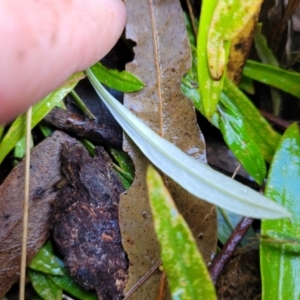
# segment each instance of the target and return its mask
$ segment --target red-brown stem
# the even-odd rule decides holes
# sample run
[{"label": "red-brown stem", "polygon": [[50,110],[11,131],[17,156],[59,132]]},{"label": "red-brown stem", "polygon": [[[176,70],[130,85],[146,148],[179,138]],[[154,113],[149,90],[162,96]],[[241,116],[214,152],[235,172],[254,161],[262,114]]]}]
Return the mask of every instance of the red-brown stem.
[{"label": "red-brown stem", "polygon": [[211,265],[210,267],[210,271],[211,277],[214,283],[215,285],[217,281],[217,280],[225,265],[229,262],[230,258],[236,249],[239,243],[243,237],[246,233],[248,229],[251,225],[254,219],[245,217],[241,219],[241,220],[233,231],[231,235],[225,244],[222,249],[216,256],[213,260]]}]

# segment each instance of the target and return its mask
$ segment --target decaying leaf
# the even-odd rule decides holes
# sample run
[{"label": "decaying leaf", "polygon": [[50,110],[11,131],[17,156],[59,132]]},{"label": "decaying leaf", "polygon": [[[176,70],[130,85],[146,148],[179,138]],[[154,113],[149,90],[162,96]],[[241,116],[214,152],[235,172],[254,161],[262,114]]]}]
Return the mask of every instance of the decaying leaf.
[{"label": "decaying leaf", "polygon": [[238,85],[241,79],[242,75],[242,70],[247,59],[251,48],[254,31],[256,26],[260,9],[260,6],[257,6],[257,11],[249,20],[245,26],[232,41],[230,49],[228,62],[227,65],[227,74],[229,78],[237,85]]},{"label": "decaying leaf", "polygon": [[[45,140],[34,149],[31,154],[30,174],[29,209],[28,239],[27,244],[27,262],[28,264],[49,236],[49,231],[50,203],[55,197],[56,193],[53,189],[53,185],[61,179],[60,164],[60,154],[62,142],[70,139],[70,136],[58,131]],[[22,233],[22,213],[24,194],[24,160],[14,168],[0,188],[0,222],[1,226],[0,237],[0,298],[2,298],[19,276]]]},{"label": "decaying leaf", "polygon": [[[187,37],[181,8],[178,0],[164,1],[148,1],[126,0],[128,17],[126,32],[126,37],[136,42],[134,61],[127,66],[127,70],[139,77],[146,85],[142,92],[125,95],[124,105],[145,122],[149,127],[187,153],[200,160],[205,161],[205,147],[201,133],[197,125],[194,110],[191,103],[183,96],[180,90],[180,80],[190,67],[190,56]],[[148,161],[126,136],[123,148],[132,156],[136,171],[135,178],[132,186],[125,195],[121,196],[120,209],[120,225],[124,247],[130,260],[129,279],[126,288],[127,292],[160,258],[159,249],[153,226],[147,194],[145,177]],[[205,203],[188,193],[170,179],[164,176],[164,180],[174,199],[178,208],[185,217],[195,236],[205,260],[208,261],[216,245],[216,218],[215,209],[212,205]],[[133,295],[132,299],[156,299],[158,292],[158,285],[160,278],[160,272],[156,271],[148,281]]]},{"label": "decaying leaf", "polygon": [[118,208],[119,196],[124,190],[120,180],[113,168],[113,162],[103,147],[97,147],[95,156],[91,157],[86,149],[74,139],[73,143],[63,143],[61,155],[62,171],[68,184],[61,187],[53,204],[52,218],[51,218],[54,240],[64,259],[65,264],[74,280],[87,290],[96,289],[99,299],[123,299],[123,292],[127,278],[128,261],[121,244],[121,239],[118,221]]}]

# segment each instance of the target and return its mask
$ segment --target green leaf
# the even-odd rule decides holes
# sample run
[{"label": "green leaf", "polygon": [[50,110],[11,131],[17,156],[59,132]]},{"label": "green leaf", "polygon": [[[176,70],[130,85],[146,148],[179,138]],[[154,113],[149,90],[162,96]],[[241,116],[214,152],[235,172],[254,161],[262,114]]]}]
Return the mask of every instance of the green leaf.
[{"label": "green leaf", "polygon": [[[14,149],[14,158],[17,158],[15,159],[20,160],[24,158],[26,153],[25,137],[24,137],[19,141],[18,141]],[[32,149],[34,147],[33,142],[32,135],[30,135],[30,148]]]},{"label": "green leaf", "polygon": [[[275,132],[265,119],[261,115],[249,99],[226,77],[220,99],[220,103],[226,106],[235,107],[235,111],[238,112],[241,123],[246,128],[241,128],[241,131],[248,132],[250,140],[258,146],[262,155],[267,162],[271,161],[280,138],[279,134]],[[191,99],[196,109],[205,115],[203,107],[203,102],[198,90],[197,60],[195,47],[193,39],[190,39],[191,48],[193,57],[192,62],[192,66],[191,68],[182,80],[181,87],[184,94],[190,99]],[[211,119],[212,124],[218,128],[219,128],[219,115],[215,112]],[[187,28],[189,31],[191,27],[186,18],[187,24]],[[244,165],[244,161],[240,161],[242,165]],[[189,37],[193,34],[190,31]],[[227,145],[231,148],[230,144]]]},{"label": "green leaf", "polygon": [[44,286],[49,285],[49,288],[53,286],[62,289],[67,292],[79,299],[92,300],[97,299],[96,293],[87,291],[78,285],[70,276],[62,261],[54,254],[50,241],[48,241],[39,251],[32,261],[29,266],[28,272],[31,276],[30,277],[35,288],[38,294],[44,299],[48,300],[48,298],[41,295],[41,290]]},{"label": "green leaf", "polygon": [[227,105],[225,106],[220,103],[219,108],[220,119],[219,120],[219,127],[223,135],[225,141],[232,151],[237,159],[242,162],[243,166],[250,175],[261,185],[265,177],[266,173],[266,168],[265,163],[259,148],[253,141],[249,135],[249,133],[245,124],[243,124],[243,118],[240,118],[240,115],[233,105],[229,106],[227,101]]},{"label": "green leaf", "polygon": [[281,68],[276,67],[264,64],[251,60],[247,60],[247,61],[243,70],[243,75],[247,76],[252,79],[268,85],[272,86],[292,95],[300,99],[300,84],[299,86],[300,78],[300,74],[295,72],[285,70]]},{"label": "green leaf", "polygon": [[118,72],[120,71],[108,69],[105,67],[100,63],[96,63],[95,65],[90,68],[93,72],[97,79],[102,83],[109,87],[119,91],[126,92],[133,92],[141,90],[144,86],[144,83],[138,78],[132,74],[126,71]]},{"label": "green leaf", "polygon": [[202,101],[200,109],[203,115],[207,117],[210,120],[213,114],[215,113],[220,94],[222,89],[225,71],[221,74],[221,78],[217,78],[215,81],[211,75],[211,74],[208,62],[209,58],[208,59],[209,54],[207,50],[208,40],[208,34],[211,21],[215,7],[218,1],[216,0],[203,0],[202,3],[198,34],[197,41],[197,65],[199,85],[199,89]]},{"label": "green leaf", "polygon": [[29,266],[30,269],[41,272],[46,274],[57,275],[64,275],[65,273],[58,258],[54,255],[50,242],[47,242],[39,251],[36,255],[31,262]]},{"label": "green leaf", "polygon": [[94,75],[92,71],[88,69],[87,72],[88,76],[95,89],[115,118],[129,136],[149,160],[168,176],[192,194],[209,202],[224,208],[237,214],[258,218],[277,218],[290,216],[289,212],[262,195],[214,170],[208,166],[192,158],[178,148],[173,144],[162,138],[154,132],[106,91]]},{"label": "green leaf", "polygon": [[198,251],[196,243],[188,226],[181,215],[180,215],[170,194],[165,187],[161,178],[157,171],[150,165],[147,171],[147,184],[150,203],[152,211],[155,230],[158,239],[161,246],[161,257],[164,270],[167,275],[173,300],[174,299],[203,299],[208,300],[213,299],[217,299],[214,287],[204,261]]},{"label": "green leaf", "polygon": [[[260,23],[261,24],[257,24],[256,31],[255,29],[254,36],[255,46],[259,57],[262,62],[269,65],[276,67],[279,67],[279,64],[275,56],[272,52],[272,50],[268,47],[266,38],[263,35],[261,31],[262,29],[262,24]],[[281,95],[277,89],[271,88],[270,91],[272,99],[273,109],[273,114],[277,116],[279,115],[281,107],[282,99],[281,100]]]},{"label": "green leaf", "polygon": [[277,146],[280,139],[280,135],[272,129],[268,122],[264,119],[256,108],[250,100],[246,97],[244,93],[239,90],[230,80],[226,78],[221,96],[221,103],[226,106],[234,106],[239,113],[241,119],[243,123],[247,127],[246,129],[254,143],[259,147],[261,153],[266,161],[270,162],[275,152]]},{"label": "green leaf", "polygon": [[110,147],[110,153],[117,162],[121,169],[128,175],[127,179],[132,182],[134,178],[135,172],[134,166],[132,161],[130,157],[127,153],[124,152]]},{"label": "green leaf", "polygon": [[[217,108],[219,112],[214,114],[211,121],[215,126],[221,130],[224,138],[228,146],[236,156],[248,172],[260,183],[265,174],[265,168],[261,158],[262,156],[267,162],[271,161],[280,138],[279,134],[275,132],[265,119],[261,115],[250,101],[230,80],[226,78],[220,100]],[[191,78],[185,75],[185,80],[181,86],[183,93],[192,100],[197,110],[201,107],[201,99],[197,89],[189,87],[185,82]],[[250,149],[248,153],[238,151],[242,148]],[[255,164],[251,165],[254,160]]]},{"label": "green leaf", "polygon": [[[66,83],[39,102],[33,106],[32,111],[32,119],[31,128],[34,128],[52,109],[55,106],[70,92],[83,77],[83,73],[81,72],[72,76]],[[0,164],[8,153],[15,147],[16,143],[24,137],[25,133],[25,125],[26,127],[25,115],[21,115],[15,120],[4,137],[0,145]]]},{"label": "green leaf", "polygon": [[[250,19],[260,8],[262,0],[245,0],[241,1],[237,0],[218,0],[215,6],[208,32],[207,46],[208,60],[211,76],[215,79],[220,79],[225,70],[228,59],[228,51],[226,51],[226,41],[229,42],[244,28]],[[201,17],[208,12],[204,10],[202,14],[203,7],[201,10]]]},{"label": "green leaf", "polygon": [[253,95],[255,94],[255,89],[253,84],[253,80],[245,76],[242,76],[242,77],[238,86],[241,90],[243,90],[247,93]]},{"label": "green leaf", "polygon": [[62,289],[57,286],[47,275],[32,270],[28,270],[28,274],[30,278],[32,284],[35,290],[40,297],[46,300],[61,300],[62,298]]},{"label": "green leaf", "polygon": [[263,291],[262,299],[299,299],[300,295],[299,277],[300,275],[300,258],[299,253],[293,253],[290,248],[291,243],[282,243],[282,237],[286,236],[289,239],[300,240],[300,234],[299,228],[300,224],[300,139],[299,130],[297,124],[292,124],[286,131],[283,136],[272,162],[265,192],[265,194],[276,202],[294,213],[292,220],[286,219],[276,221],[266,220],[262,221],[261,236],[273,236],[276,240],[276,235],[281,238],[273,243],[268,242],[261,238],[260,256]]},{"label": "green leaf", "polygon": [[116,167],[115,170],[120,179],[122,184],[125,189],[126,190],[130,188],[132,184],[132,181],[128,180],[126,176],[123,175],[123,172],[120,172]]},{"label": "green leaf", "polygon": [[0,125],[0,143],[1,141],[3,136],[4,130],[4,125]]},{"label": "green leaf", "polygon": [[97,296],[96,292],[88,291],[87,291],[80,286],[76,283],[74,282],[70,276],[62,276],[64,277],[58,276],[51,276],[51,280],[58,286],[62,289],[78,299],[87,300],[97,300]]},{"label": "green leaf", "polygon": [[299,255],[300,251],[300,239],[295,237],[296,236],[292,236],[279,232],[277,232],[273,230],[268,230],[264,232],[266,235],[260,237],[264,239],[263,240],[262,242],[264,243],[268,242],[271,247],[275,247],[282,248],[283,245],[283,247],[285,252],[288,253],[295,252],[293,253]]},{"label": "green leaf", "polygon": [[76,104],[87,117],[91,119],[96,119],[96,118],[86,105],[84,102],[76,92],[74,89],[70,92],[70,94],[75,102]]},{"label": "green leaf", "polygon": [[268,47],[266,38],[263,35],[261,31],[262,29],[262,25],[263,24],[259,23],[256,28],[254,34],[255,47],[257,51],[259,57],[261,61],[265,64],[271,65],[279,68],[279,64],[275,56],[270,48]]}]

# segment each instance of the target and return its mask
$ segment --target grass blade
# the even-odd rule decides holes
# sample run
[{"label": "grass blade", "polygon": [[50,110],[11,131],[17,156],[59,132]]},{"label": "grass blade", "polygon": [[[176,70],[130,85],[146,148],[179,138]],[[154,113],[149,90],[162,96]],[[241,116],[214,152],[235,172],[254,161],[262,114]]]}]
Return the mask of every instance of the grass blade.
[{"label": "grass blade", "polygon": [[[35,127],[52,109],[56,105],[75,87],[79,80],[80,80],[84,77],[82,71],[72,76],[66,83],[39,102],[32,107],[32,116],[31,129]],[[0,164],[8,153],[15,147],[16,143],[24,137],[25,129],[25,116],[21,115],[15,120],[4,137],[0,145]]]}]

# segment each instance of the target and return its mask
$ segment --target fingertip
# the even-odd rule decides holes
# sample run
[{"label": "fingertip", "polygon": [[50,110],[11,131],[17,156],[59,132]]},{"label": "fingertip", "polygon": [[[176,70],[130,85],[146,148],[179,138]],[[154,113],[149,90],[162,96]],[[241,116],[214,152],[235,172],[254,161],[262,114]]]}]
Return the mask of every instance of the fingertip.
[{"label": "fingertip", "polygon": [[104,0],[99,0],[97,6],[98,13],[94,14],[94,19],[91,17],[92,22],[94,22],[95,26],[90,26],[90,31],[88,36],[86,31],[83,32],[84,37],[81,39],[86,41],[85,47],[83,47],[83,44],[77,46],[82,47],[79,51],[81,55],[76,71],[81,71],[87,68],[105,56],[117,42],[123,31],[125,26],[127,17],[126,10],[124,3],[120,0],[112,0],[108,1]]},{"label": "fingertip", "polygon": [[46,0],[42,1],[28,0],[24,2],[20,0],[5,0],[0,11],[0,35],[5,43],[1,44],[0,77],[0,124],[9,121],[18,114],[24,112],[27,107],[41,99],[58,87],[74,73],[86,69],[107,54],[117,41],[123,31],[126,21],[126,11],[122,0],[71,0],[60,1]]}]

